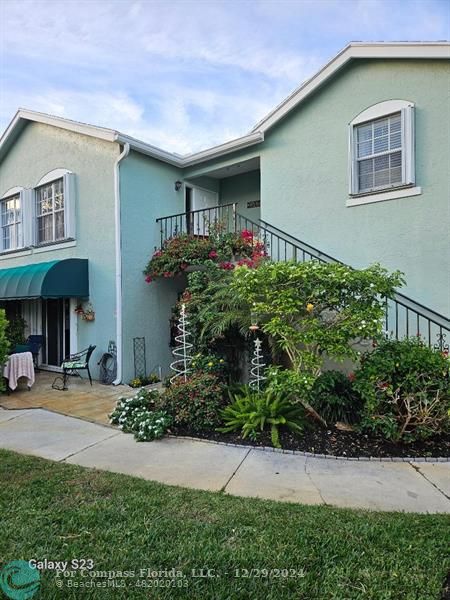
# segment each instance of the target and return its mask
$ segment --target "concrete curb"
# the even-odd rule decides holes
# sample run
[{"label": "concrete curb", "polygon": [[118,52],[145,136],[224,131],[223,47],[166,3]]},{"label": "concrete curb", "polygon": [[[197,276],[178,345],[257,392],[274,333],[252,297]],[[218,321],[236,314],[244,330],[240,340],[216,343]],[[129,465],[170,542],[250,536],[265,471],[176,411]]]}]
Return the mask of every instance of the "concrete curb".
[{"label": "concrete curb", "polygon": [[256,450],[267,452],[273,452],[283,454],[297,455],[305,457],[332,460],[361,461],[382,462],[450,462],[450,457],[353,457],[318,454],[304,451],[281,449],[265,446],[256,446],[241,444],[230,443],[189,436],[168,435],[168,437],[175,439],[182,439],[219,445]]},{"label": "concrete curb", "polygon": [[[301,456],[306,457],[333,460],[384,462],[404,462],[408,463],[413,462],[450,462],[450,457],[353,457],[318,454],[304,451],[283,449],[265,446],[255,446],[243,444],[238,444],[187,436],[167,435],[166,437],[206,443],[260,451],[271,452]],[[14,409],[2,407],[0,403],[0,407],[7,411],[22,410],[42,410],[76,419],[110,429],[115,429],[119,432],[122,431],[115,426],[110,424],[101,423],[85,418],[57,411],[44,407],[29,407],[22,409]]]}]

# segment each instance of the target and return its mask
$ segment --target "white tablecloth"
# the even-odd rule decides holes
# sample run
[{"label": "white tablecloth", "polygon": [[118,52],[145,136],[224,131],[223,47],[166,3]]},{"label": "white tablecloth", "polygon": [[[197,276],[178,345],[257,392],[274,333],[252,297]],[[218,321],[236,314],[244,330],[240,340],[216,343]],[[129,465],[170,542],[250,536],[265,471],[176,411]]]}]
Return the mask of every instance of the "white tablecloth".
[{"label": "white tablecloth", "polygon": [[11,354],[5,365],[3,374],[8,380],[9,387],[12,391],[16,389],[19,377],[26,377],[28,380],[28,387],[30,388],[34,383],[35,377],[32,352],[24,352],[24,353]]}]

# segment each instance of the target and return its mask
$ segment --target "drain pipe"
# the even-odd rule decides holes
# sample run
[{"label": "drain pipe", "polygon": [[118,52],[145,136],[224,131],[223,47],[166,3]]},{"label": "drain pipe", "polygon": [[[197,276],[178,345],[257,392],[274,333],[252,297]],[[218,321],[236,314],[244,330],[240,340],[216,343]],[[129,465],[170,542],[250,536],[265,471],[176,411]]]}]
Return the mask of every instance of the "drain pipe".
[{"label": "drain pipe", "polygon": [[122,243],[121,220],[120,178],[119,167],[120,163],[128,156],[130,149],[129,143],[124,143],[122,151],[114,163],[114,187],[115,209],[115,258],[116,276],[115,280],[116,302],[116,334],[117,356],[117,376],[112,385],[119,385],[122,380],[122,366],[123,354],[122,347],[123,343],[122,326]]}]

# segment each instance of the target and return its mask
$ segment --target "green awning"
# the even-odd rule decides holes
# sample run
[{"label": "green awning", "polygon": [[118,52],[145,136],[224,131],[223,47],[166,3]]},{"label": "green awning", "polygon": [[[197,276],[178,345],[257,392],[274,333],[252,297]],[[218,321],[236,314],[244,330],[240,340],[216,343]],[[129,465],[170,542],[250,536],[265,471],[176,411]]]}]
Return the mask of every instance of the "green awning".
[{"label": "green awning", "polygon": [[5,269],[0,269],[0,300],[26,299],[37,298],[63,298],[76,297],[83,298],[89,296],[88,259],[70,259],[58,260]]}]

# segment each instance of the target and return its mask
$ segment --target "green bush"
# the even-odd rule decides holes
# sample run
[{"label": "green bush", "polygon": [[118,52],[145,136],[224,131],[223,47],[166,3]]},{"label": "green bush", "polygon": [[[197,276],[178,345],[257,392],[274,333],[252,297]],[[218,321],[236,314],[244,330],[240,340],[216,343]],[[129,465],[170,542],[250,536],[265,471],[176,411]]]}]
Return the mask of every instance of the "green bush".
[{"label": "green bush", "polygon": [[120,398],[117,403],[115,410],[109,415],[111,423],[117,425],[126,433],[133,433],[135,437],[138,441],[151,441],[163,437],[172,423],[172,418],[166,412],[155,410],[156,401],[159,396],[158,392],[145,390],[141,389],[134,397],[128,398]]},{"label": "green bush", "polygon": [[[15,346],[25,344],[26,341],[25,336],[26,321],[21,315],[16,315],[9,320],[5,320],[6,324],[6,332],[5,334],[11,348],[14,349]],[[4,313],[4,309],[2,312]]]},{"label": "green bush", "polygon": [[362,406],[361,398],[354,388],[350,379],[340,371],[332,370],[322,373],[316,380],[313,385],[310,394],[310,403],[319,414],[329,423],[335,423],[339,421],[351,424],[359,420]]},{"label": "green bush", "polygon": [[217,375],[219,378],[224,379],[226,375],[227,369],[226,361],[222,358],[213,354],[207,354],[197,353],[192,358],[190,366],[193,372],[200,373],[211,373]]},{"label": "green bush", "polygon": [[407,338],[400,341],[394,340],[384,340],[373,351],[362,358],[361,366],[355,373],[354,387],[361,395],[364,405],[361,429],[380,433],[389,439],[396,441],[402,440],[407,442],[430,437],[435,434],[448,430],[450,423],[449,412],[450,408],[449,359],[439,351],[430,348],[418,338]]},{"label": "green bush", "polygon": [[130,381],[128,385],[133,388],[141,388],[141,387],[153,384],[160,382],[159,376],[154,373],[147,376],[142,376],[136,377]]},{"label": "green bush", "polygon": [[220,422],[220,411],[224,405],[224,395],[225,387],[214,373],[205,373],[201,372],[192,374],[186,382],[181,377],[173,382],[157,400],[157,407],[171,415],[176,426],[188,429],[193,432],[199,432],[216,428]]},{"label": "green bush", "polygon": [[281,448],[279,436],[279,427],[284,426],[296,433],[301,433],[304,414],[303,409],[298,405],[292,404],[283,393],[267,390],[263,392],[259,392],[244,386],[239,393],[231,394],[232,403],[220,413],[225,425],[217,430],[225,433],[233,431],[240,430],[243,438],[249,437],[254,440],[266,427],[270,427],[273,447]]},{"label": "green bush", "polygon": [[[2,369],[7,359],[8,353],[10,347],[10,343],[7,337],[7,333],[8,322],[6,318],[4,309],[0,309],[0,366]],[[5,388],[4,380],[2,376],[0,376],[0,391],[3,391]]]}]

